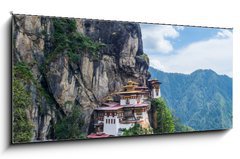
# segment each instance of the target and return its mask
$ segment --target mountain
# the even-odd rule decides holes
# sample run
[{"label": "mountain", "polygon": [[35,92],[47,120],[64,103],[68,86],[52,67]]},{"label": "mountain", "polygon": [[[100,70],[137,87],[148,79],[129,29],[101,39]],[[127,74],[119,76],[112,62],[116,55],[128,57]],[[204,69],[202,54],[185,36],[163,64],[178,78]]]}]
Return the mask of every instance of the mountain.
[{"label": "mountain", "polygon": [[181,123],[194,129],[199,131],[206,130],[227,129],[232,127],[232,79],[225,75],[219,75],[211,70],[197,70],[189,75],[177,73],[168,73],[158,70],[154,68],[150,67],[149,71],[151,74],[151,78],[156,78],[162,82],[161,87],[161,92],[162,96],[166,101],[175,116],[179,119]]},{"label": "mountain", "polygon": [[[100,104],[103,98],[112,93],[119,90],[129,80],[142,83],[148,79],[148,57],[143,53],[142,38],[140,26],[136,23],[107,21],[51,17],[24,15],[13,15],[12,20],[12,41],[13,47],[12,51],[13,57],[14,87],[18,88],[15,93],[16,98],[16,102],[26,100],[16,94],[25,93],[27,99],[31,98],[30,102],[30,106],[23,106],[29,108],[23,111],[27,111],[27,118],[33,127],[29,134],[33,133],[31,141],[55,139],[55,124],[68,121],[75,106],[81,110],[81,119],[83,122],[82,131],[87,134],[89,127],[93,110]],[[29,97],[23,89],[23,87],[29,93]],[[19,107],[15,102],[12,107]]]}]

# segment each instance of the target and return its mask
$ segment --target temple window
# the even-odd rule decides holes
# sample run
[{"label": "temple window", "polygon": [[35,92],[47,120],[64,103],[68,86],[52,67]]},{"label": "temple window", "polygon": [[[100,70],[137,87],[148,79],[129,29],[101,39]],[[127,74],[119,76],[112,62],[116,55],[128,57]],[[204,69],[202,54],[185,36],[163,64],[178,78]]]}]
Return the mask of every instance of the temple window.
[{"label": "temple window", "polygon": [[126,99],[126,104],[129,104],[129,98]]},{"label": "temple window", "polygon": [[142,115],[142,111],[141,110],[137,110],[139,111],[136,111],[137,116],[138,115]]},{"label": "temple window", "polygon": [[140,98],[138,96],[137,101],[138,105],[140,102]]}]

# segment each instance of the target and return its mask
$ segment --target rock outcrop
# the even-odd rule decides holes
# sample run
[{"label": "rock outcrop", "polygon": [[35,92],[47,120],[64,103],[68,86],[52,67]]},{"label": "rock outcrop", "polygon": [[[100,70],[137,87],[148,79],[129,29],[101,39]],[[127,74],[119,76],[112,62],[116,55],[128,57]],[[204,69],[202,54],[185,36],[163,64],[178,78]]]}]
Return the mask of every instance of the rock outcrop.
[{"label": "rock outcrop", "polygon": [[33,82],[26,84],[26,87],[31,94],[32,100],[32,105],[30,110],[28,110],[29,118],[34,124],[34,136],[32,140],[46,140],[52,138],[53,128],[54,123],[63,116],[67,116],[72,110],[72,103],[78,106],[82,109],[84,124],[83,131],[87,132],[89,126],[91,114],[94,108],[98,107],[101,103],[104,97],[119,90],[128,80],[132,80],[144,84],[147,80],[149,76],[148,71],[148,60],[143,52],[140,25],[135,23],[106,21],[79,19],[74,19],[76,22],[76,30],[80,33],[94,41],[103,43],[106,46],[98,51],[100,56],[98,60],[92,60],[88,53],[82,56],[77,63],[72,63],[67,56],[56,56],[55,59],[48,63],[46,57],[52,52],[52,36],[54,29],[52,18],[48,17],[20,15],[13,15],[13,64],[20,62],[25,62],[29,66],[33,76]]}]

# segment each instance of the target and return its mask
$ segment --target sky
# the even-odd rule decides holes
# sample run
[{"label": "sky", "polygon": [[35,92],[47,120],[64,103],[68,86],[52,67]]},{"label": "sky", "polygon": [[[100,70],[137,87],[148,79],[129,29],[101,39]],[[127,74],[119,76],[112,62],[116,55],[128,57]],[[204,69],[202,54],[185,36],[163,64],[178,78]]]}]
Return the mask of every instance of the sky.
[{"label": "sky", "polygon": [[233,46],[232,29],[207,28],[201,27],[179,26],[167,25],[145,24],[140,24],[141,27],[144,51],[148,56],[150,60],[150,66],[163,71],[168,72],[180,73],[189,74],[199,69],[211,69],[217,73],[223,75],[223,74],[232,77],[232,60]]}]

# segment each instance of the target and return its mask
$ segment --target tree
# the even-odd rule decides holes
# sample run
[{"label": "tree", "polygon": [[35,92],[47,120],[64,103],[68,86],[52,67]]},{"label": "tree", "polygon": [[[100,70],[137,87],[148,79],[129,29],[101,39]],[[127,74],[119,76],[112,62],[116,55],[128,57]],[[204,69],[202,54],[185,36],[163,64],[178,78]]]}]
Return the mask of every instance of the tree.
[{"label": "tree", "polygon": [[52,44],[53,44],[51,52],[47,55],[46,62],[47,64],[56,58],[59,54],[63,54],[67,56],[71,62],[76,63],[78,63],[83,55],[88,53],[90,56],[92,60],[99,60],[100,55],[99,52],[101,48],[105,47],[105,44],[98,42],[93,41],[90,37],[86,36],[81,33],[77,31],[77,27],[76,20],[72,19],[54,18],[52,18],[53,28],[54,28],[51,37]]},{"label": "tree", "polygon": [[155,134],[170,133],[174,133],[175,131],[175,127],[174,118],[171,112],[163,98],[156,98],[158,99],[153,99],[151,102],[151,106],[154,107],[155,107],[156,112],[156,121],[154,121],[156,126],[153,130]]},{"label": "tree", "polygon": [[30,94],[26,91],[22,83],[18,80],[14,79],[13,82],[13,143],[29,142],[31,139],[33,135],[33,133],[32,131],[33,127],[32,123],[28,119],[26,110],[30,107],[31,103],[31,98]]},{"label": "tree", "polygon": [[15,143],[27,142],[31,141],[33,134],[33,125],[31,121],[29,119],[27,115],[27,110],[31,107],[32,103],[30,92],[26,90],[26,85],[30,84],[33,81],[31,80],[33,76],[30,69],[27,64],[22,62],[19,62],[14,65],[13,70],[13,79],[12,83],[13,95],[13,112],[12,116],[13,118],[13,126],[12,124],[13,132],[12,130],[13,135],[12,142]]},{"label": "tree", "polygon": [[175,132],[185,132],[196,131],[194,129],[181,123],[180,119],[177,118],[176,117],[174,121],[175,125]]},{"label": "tree", "polygon": [[66,139],[70,140],[73,139],[80,139],[84,138],[85,135],[84,134],[81,130],[82,126],[83,126],[83,122],[81,118],[81,114],[80,109],[76,106],[74,104],[72,112],[68,115],[59,120],[58,121],[55,126],[55,133],[56,139],[61,139],[59,140]]},{"label": "tree", "polygon": [[125,129],[123,132],[123,136],[131,136],[146,135],[151,134],[153,133],[151,128],[147,129],[145,128],[141,128],[143,127],[139,124],[135,124],[134,126],[128,129]]}]

